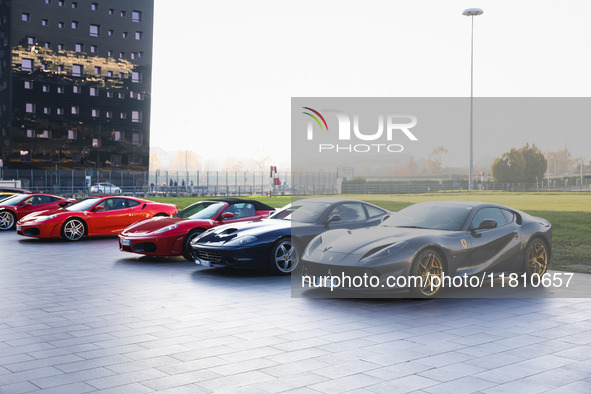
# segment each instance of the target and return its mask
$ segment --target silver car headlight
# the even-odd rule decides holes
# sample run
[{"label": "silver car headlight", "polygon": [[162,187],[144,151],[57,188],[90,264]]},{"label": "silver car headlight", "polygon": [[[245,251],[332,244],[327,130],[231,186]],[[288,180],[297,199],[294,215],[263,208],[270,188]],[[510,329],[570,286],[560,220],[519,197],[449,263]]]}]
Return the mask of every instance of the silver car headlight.
[{"label": "silver car headlight", "polygon": [[257,240],[256,236],[250,235],[247,235],[243,236],[237,237],[233,239],[226,244],[228,246],[239,246],[256,241]]},{"label": "silver car headlight", "polygon": [[39,219],[36,221],[43,221],[55,218],[59,215],[56,214],[52,214],[54,215],[47,216]]},{"label": "silver car headlight", "polygon": [[318,236],[312,240],[307,247],[304,252],[304,257],[310,256],[314,250],[315,250],[321,245],[323,241],[322,236]]},{"label": "silver car headlight", "polygon": [[157,234],[169,231],[177,228],[179,226],[176,224],[172,224],[174,225],[170,225],[157,230],[153,232],[153,234]]}]

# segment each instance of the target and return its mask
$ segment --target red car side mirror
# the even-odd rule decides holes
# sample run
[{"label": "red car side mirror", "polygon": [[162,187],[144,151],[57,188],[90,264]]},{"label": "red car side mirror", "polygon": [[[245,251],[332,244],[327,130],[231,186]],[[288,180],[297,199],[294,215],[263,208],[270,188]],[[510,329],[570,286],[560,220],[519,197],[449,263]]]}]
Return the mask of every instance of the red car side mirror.
[{"label": "red car side mirror", "polygon": [[220,221],[226,219],[234,217],[234,214],[230,212],[226,212],[222,214],[219,219]]},{"label": "red car side mirror", "polygon": [[24,208],[28,208],[32,206],[32,203],[25,203],[23,207]]},{"label": "red car side mirror", "polygon": [[94,208],[94,212],[99,212],[97,211],[105,210],[105,207],[101,205],[99,205]]}]

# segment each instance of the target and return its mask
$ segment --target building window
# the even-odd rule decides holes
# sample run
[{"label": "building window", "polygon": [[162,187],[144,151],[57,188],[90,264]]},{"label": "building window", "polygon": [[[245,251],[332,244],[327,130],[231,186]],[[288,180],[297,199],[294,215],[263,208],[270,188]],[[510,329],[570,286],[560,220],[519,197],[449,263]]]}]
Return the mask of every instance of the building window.
[{"label": "building window", "polygon": [[97,109],[93,108],[91,111],[91,116],[94,117],[98,117],[100,116],[100,112],[99,109]]},{"label": "building window", "polygon": [[130,58],[131,60],[135,60],[137,55],[136,54],[135,52],[131,52],[130,54]]},{"label": "building window", "polygon": [[114,30],[110,29],[108,31],[108,36],[113,36],[114,34]]},{"label": "building window", "polygon": [[76,140],[77,138],[77,130],[68,130],[68,139],[71,140]]},{"label": "building window", "polygon": [[120,115],[120,119],[125,119],[127,118],[127,114],[125,112],[121,112]]},{"label": "building window", "polygon": [[77,21],[72,21],[71,24],[71,28],[74,29],[78,29],[79,26],[79,22]]},{"label": "building window", "polygon": [[48,115],[52,112],[51,111],[50,107],[44,107],[43,112],[44,114]]},{"label": "building window", "polygon": [[31,129],[27,129],[27,138],[35,138],[35,135],[33,130]]},{"label": "building window", "polygon": [[142,40],[143,36],[143,32],[139,31],[136,31],[135,34],[135,39],[138,40]]},{"label": "building window", "polygon": [[62,94],[63,94],[65,90],[63,86],[58,86],[57,89],[57,93]]},{"label": "building window", "polygon": [[74,115],[78,115],[79,113],[79,107],[77,106],[72,106],[71,109],[71,114]]},{"label": "building window", "polygon": [[138,133],[132,133],[132,144],[135,145],[141,145],[142,143],[142,134]]},{"label": "building window", "polygon": [[51,4],[51,0],[46,0],[44,1],[46,5],[47,3],[48,5]]},{"label": "building window", "polygon": [[29,72],[33,71],[34,65],[34,60],[32,59],[22,59],[22,71],[29,71]]},{"label": "building window", "polygon": [[139,51],[141,52],[138,52],[138,58],[142,58],[143,56],[143,52]]},{"label": "building window", "polygon": [[39,138],[47,139],[50,138],[50,131],[48,130],[44,130],[40,133],[38,133],[36,137]]},{"label": "building window", "polygon": [[136,71],[132,72],[132,82],[135,83],[141,83],[142,79],[142,74],[139,72],[134,72]]},{"label": "building window", "polygon": [[125,52],[119,52],[119,58],[124,58],[125,56]]},{"label": "building window", "polygon": [[63,115],[64,113],[64,109],[60,107],[56,109],[56,114],[59,115]]},{"label": "building window", "polygon": [[80,162],[81,158],[81,156],[80,152],[72,152],[72,161],[75,162]]},{"label": "building window", "polygon": [[92,141],[92,147],[95,148],[100,148],[100,139],[96,138],[93,138]]},{"label": "building window", "polygon": [[118,93],[118,97],[119,99],[123,99],[125,98],[125,94],[121,92]]},{"label": "building window", "polygon": [[122,34],[122,38],[128,38],[128,32],[123,32]]},{"label": "building window", "polygon": [[28,13],[22,13],[21,18],[21,20],[25,22],[29,22],[30,20],[30,14]]},{"label": "building window", "polygon": [[106,115],[105,113],[106,118],[110,118],[108,119],[112,118],[112,111],[106,111]]},{"label": "building window", "polygon": [[109,98],[113,98],[113,93],[114,92],[108,91],[106,95],[108,99]]},{"label": "building window", "polygon": [[59,0],[58,2],[58,6],[63,7],[65,3],[63,0]]},{"label": "building window", "polygon": [[48,26],[48,20],[46,19],[42,19],[42,26]]},{"label": "building window", "polygon": [[107,74],[108,77],[113,77],[113,72],[112,71],[108,71]]},{"label": "building window", "polygon": [[114,8],[113,10],[112,8],[108,10],[108,15],[114,15]]},{"label": "building window", "polygon": [[141,123],[142,121],[142,112],[140,111],[132,111],[132,122],[137,123]]},{"label": "building window", "polygon": [[121,141],[122,139],[122,132],[120,131],[113,131],[112,134],[113,140],[116,141]]},{"label": "building window", "polygon": [[65,25],[64,22],[60,22],[62,21],[58,22],[58,27],[59,29],[63,29]]},{"label": "building window", "polygon": [[132,10],[132,21],[135,22],[141,22],[142,20],[142,13],[143,12],[134,10],[133,12]]},{"label": "building window", "polygon": [[35,104],[31,103],[26,103],[25,108],[26,112],[29,113],[35,113]]},{"label": "building window", "polygon": [[64,48],[65,48],[63,43],[59,43],[58,46],[58,50],[64,50]]},{"label": "building window", "polygon": [[33,82],[31,81],[24,81],[24,89],[33,89]]},{"label": "building window", "polygon": [[42,91],[46,93],[50,91],[50,89],[48,85],[43,85],[42,87]]},{"label": "building window", "polygon": [[93,11],[97,11],[98,9],[98,3],[92,3],[91,6],[91,10]]},{"label": "building window", "polygon": [[98,52],[98,48],[97,45],[91,45],[90,48],[90,52],[92,53],[96,53]]},{"label": "building window", "polygon": [[84,50],[84,44],[80,43],[76,43],[75,46],[75,52],[83,52]]},{"label": "building window", "polygon": [[51,49],[51,43],[49,42],[45,42],[44,45],[45,48],[50,49]]},{"label": "building window", "polygon": [[36,40],[34,36],[28,36],[27,39],[27,43],[30,45],[34,45],[36,44]]},{"label": "building window", "polygon": [[137,99],[141,101],[145,100],[144,99],[144,95],[142,93],[138,93],[137,95]]},{"label": "building window", "polygon": [[81,86],[75,85],[73,87],[73,93],[78,94],[82,93],[81,92]]},{"label": "building window", "polygon": [[75,76],[81,77],[83,74],[83,65],[72,64],[72,75]]},{"label": "building window", "polygon": [[98,96],[98,88],[96,87],[90,87],[89,92],[90,90],[90,96]]},{"label": "building window", "polygon": [[76,2],[72,2],[72,8],[75,9],[78,7],[78,3]]},{"label": "building window", "polygon": [[95,66],[94,68],[94,72],[96,75],[100,75],[101,73],[101,67],[99,66]]},{"label": "building window", "polygon": [[118,74],[120,79],[123,79],[124,77],[124,73],[123,72],[119,72],[119,74]]},{"label": "building window", "polygon": [[91,24],[89,30],[89,32],[90,36],[95,37],[99,37],[100,35],[100,25],[97,25]]},{"label": "building window", "polygon": [[58,65],[57,67],[57,71],[60,72],[64,72],[64,66],[62,65]]},{"label": "building window", "polygon": [[135,98],[135,93],[134,91],[130,91],[129,94],[130,98]]},{"label": "building window", "polygon": [[109,57],[113,57],[113,50],[108,50],[107,55]]},{"label": "building window", "polygon": [[21,150],[20,153],[20,161],[23,162],[29,162],[31,161],[29,151],[25,151]]},{"label": "building window", "polygon": [[126,11],[121,10],[123,11],[120,12],[120,16],[123,17],[127,16],[126,15]]}]

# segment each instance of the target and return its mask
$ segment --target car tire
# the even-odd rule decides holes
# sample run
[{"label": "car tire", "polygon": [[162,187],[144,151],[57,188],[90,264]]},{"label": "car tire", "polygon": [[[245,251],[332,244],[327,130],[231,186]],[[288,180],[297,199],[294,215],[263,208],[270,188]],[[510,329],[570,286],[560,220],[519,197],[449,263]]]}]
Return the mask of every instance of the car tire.
[{"label": "car tire", "polygon": [[76,218],[70,218],[64,222],[61,231],[61,235],[64,240],[71,242],[79,241],[87,235],[87,228],[86,224],[82,219]]},{"label": "car tire", "polygon": [[540,277],[547,272],[549,261],[549,257],[548,248],[546,242],[537,236],[531,240],[527,245],[523,263],[523,270],[528,277],[538,274]]},{"label": "car tire", "polygon": [[[415,298],[432,298],[441,290],[443,282],[444,268],[444,264],[443,259],[439,252],[432,248],[428,248],[421,251],[415,258],[411,267],[410,274],[411,277],[415,277],[416,286],[411,287],[411,292]],[[435,287],[437,283],[433,283],[433,277],[439,277],[439,285]],[[409,279],[410,284],[414,282]]]},{"label": "car tire", "polygon": [[200,234],[206,230],[200,228],[196,228],[196,229],[191,230],[185,237],[183,241],[183,248],[182,253],[184,258],[189,261],[194,261],[194,259],[190,245],[190,242],[196,237]]},{"label": "car tire", "polygon": [[10,230],[14,228],[16,223],[16,216],[12,211],[8,210],[4,210],[0,211],[0,231],[5,231]]},{"label": "car tire", "polygon": [[301,254],[299,245],[289,237],[285,237],[276,241],[272,248],[270,259],[270,268],[271,272],[277,275],[286,275],[290,274],[298,268]]}]

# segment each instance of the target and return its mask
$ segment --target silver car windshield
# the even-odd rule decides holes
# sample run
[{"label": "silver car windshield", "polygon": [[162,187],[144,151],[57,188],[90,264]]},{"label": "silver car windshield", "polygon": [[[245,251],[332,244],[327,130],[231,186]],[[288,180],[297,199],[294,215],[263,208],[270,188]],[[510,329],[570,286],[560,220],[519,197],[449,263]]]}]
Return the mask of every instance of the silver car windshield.
[{"label": "silver car windshield", "polygon": [[383,226],[392,227],[435,229],[443,230],[458,231],[462,229],[466,220],[472,211],[473,207],[469,206],[438,204],[415,204],[401,210],[382,223]]},{"label": "silver car windshield", "polygon": [[284,207],[279,211],[270,217],[270,219],[277,219],[290,220],[305,223],[315,223],[318,219],[326,210],[332,204],[321,202],[312,202],[298,201]]}]

